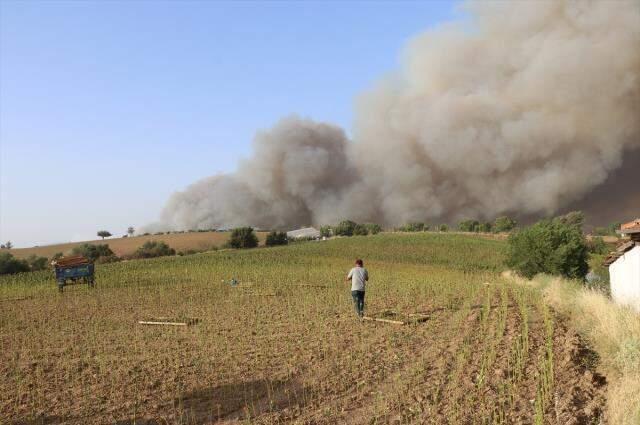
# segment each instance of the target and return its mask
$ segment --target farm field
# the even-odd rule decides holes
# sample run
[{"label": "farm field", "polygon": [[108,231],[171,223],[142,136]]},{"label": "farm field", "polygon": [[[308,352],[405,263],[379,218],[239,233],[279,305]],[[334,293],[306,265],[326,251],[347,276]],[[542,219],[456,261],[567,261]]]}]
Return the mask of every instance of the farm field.
[{"label": "farm field", "polygon": [[[176,233],[157,235],[138,236],[122,238],[110,238],[103,240],[97,240],[67,243],[27,248],[15,248],[10,251],[16,258],[25,258],[31,255],[43,256],[50,259],[55,253],[61,252],[66,255],[70,253],[73,248],[84,243],[97,244],[108,244],[117,256],[123,256],[131,254],[138,248],[148,241],[162,241],[166,243],[177,251],[194,250],[204,250],[222,246],[229,238],[230,232],[192,232],[188,233]],[[257,233],[260,243],[263,243],[267,233],[262,232]]]},{"label": "farm field", "polygon": [[[604,402],[605,379],[596,372],[596,358],[542,300],[538,292],[502,277],[504,241],[464,235],[426,234],[386,234],[293,244],[285,247],[220,252],[97,265],[97,289],[73,285],[59,295],[50,271],[0,277],[0,423],[142,424],[261,423],[363,424],[380,423],[475,424],[596,424]],[[367,291],[366,314],[384,318],[409,320],[411,312],[425,314],[427,321],[402,325],[357,320],[352,310],[349,287],[343,278],[357,256],[363,258],[372,279]],[[142,326],[138,320],[199,318],[199,323],[188,327]],[[234,277],[241,283],[235,288],[227,283]]]}]

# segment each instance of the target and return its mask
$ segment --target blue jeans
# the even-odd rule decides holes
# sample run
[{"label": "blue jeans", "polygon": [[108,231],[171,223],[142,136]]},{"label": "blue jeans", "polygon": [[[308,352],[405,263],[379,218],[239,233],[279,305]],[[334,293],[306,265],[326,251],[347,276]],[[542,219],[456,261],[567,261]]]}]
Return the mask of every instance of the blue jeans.
[{"label": "blue jeans", "polygon": [[362,291],[356,290],[351,292],[355,310],[357,314],[359,317],[363,317],[364,313],[364,307],[365,291]]}]

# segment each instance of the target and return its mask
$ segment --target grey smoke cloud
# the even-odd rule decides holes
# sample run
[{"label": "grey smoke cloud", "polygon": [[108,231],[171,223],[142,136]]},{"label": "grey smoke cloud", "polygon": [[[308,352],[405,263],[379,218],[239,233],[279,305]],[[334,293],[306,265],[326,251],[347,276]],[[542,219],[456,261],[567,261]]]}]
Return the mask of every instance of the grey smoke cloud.
[{"label": "grey smoke cloud", "polygon": [[640,148],[640,1],[525,1],[519,2],[472,2],[465,5],[474,20],[464,23],[451,23],[413,38],[402,53],[402,67],[357,98],[352,142],[338,127],[292,116],[279,121],[272,129],[256,134],[253,157],[240,162],[236,173],[206,178],[173,195],[162,212],[160,226],[174,229],[247,226],[278,228],[330,223],[346,218],[392,225],[413,221],[449,221],[467,217],[492,218],[500,214],[534,215],[551,214],[581,200],[623,164],[623,157]]}]

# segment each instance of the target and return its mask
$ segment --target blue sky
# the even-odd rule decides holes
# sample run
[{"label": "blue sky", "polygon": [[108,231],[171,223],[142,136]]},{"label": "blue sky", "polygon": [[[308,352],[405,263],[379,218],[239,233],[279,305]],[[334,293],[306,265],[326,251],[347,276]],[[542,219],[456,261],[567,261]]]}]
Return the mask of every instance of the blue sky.
[{"label": "blue sky", "polygon": [[234,170],[238,159],[250,155],[253,133],[292,113],[341,125],[349,132],[354,97],[384,74],[396,68],[403,44],[412,36],[460,15],[454,2],[230,2],[4,1],[0,3],[0,241],[10,240],[17,246],[29,246],[73,240],[94,239],[97,230],[106,229],[121,236],[129,225],[140,227],[155,220],[170,194],[203,177]]}]

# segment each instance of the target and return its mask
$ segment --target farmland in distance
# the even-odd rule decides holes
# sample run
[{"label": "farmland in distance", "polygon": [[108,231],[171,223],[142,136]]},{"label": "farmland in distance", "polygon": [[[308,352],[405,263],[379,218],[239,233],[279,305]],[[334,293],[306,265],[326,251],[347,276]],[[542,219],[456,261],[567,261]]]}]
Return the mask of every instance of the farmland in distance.
[{"label": "farmland in distance", "polygon": [[[505,242],[472,236],[428,234],[387,234],[294,244],[284,247],[209,253],[98,265],[95,290],[76,285],[59,294],[50,271],[0,277],[0,423],[138,424],[263,423],[452,423],[589,423],[600,415],[605,381],[595,370],[596,362],[579,340],[547,306],[537,292],[501,277]],[[426,321],[402,325],[380,322],[360,322],[353,314],[349,287],[343,278],[357,256],[363,258],[372,278],[367,291],[367,314],[381,318],[426,317]],[[137,321],[160,317],[199,319],[199,323],[186,327],[142,326]],[[232,277],[241,282],[237,287],[228,284]]]},{"label": "farmland in distance", "polygon": [[[84,243],[97,244],[108,244],[117,256],[124,256],[132,254],[134,251],[148,241],[160,241],[164,242],[177,251],[197,250],[198,251],[221,247],[229,238],[230,232],[222,232],[208,231],[203,232],[171,233],[167,234],[109,238],[104,240],[96,240],[81,242],[75,242],[34,247],[30,248],[15,248],[10,251],[16,258],[25,258],[31,255],[43,256],[49,258],[59,252],[68,255],[74,247]],[[256,232],[261,244],[263,244],[266,236],[266,232]]]}]

